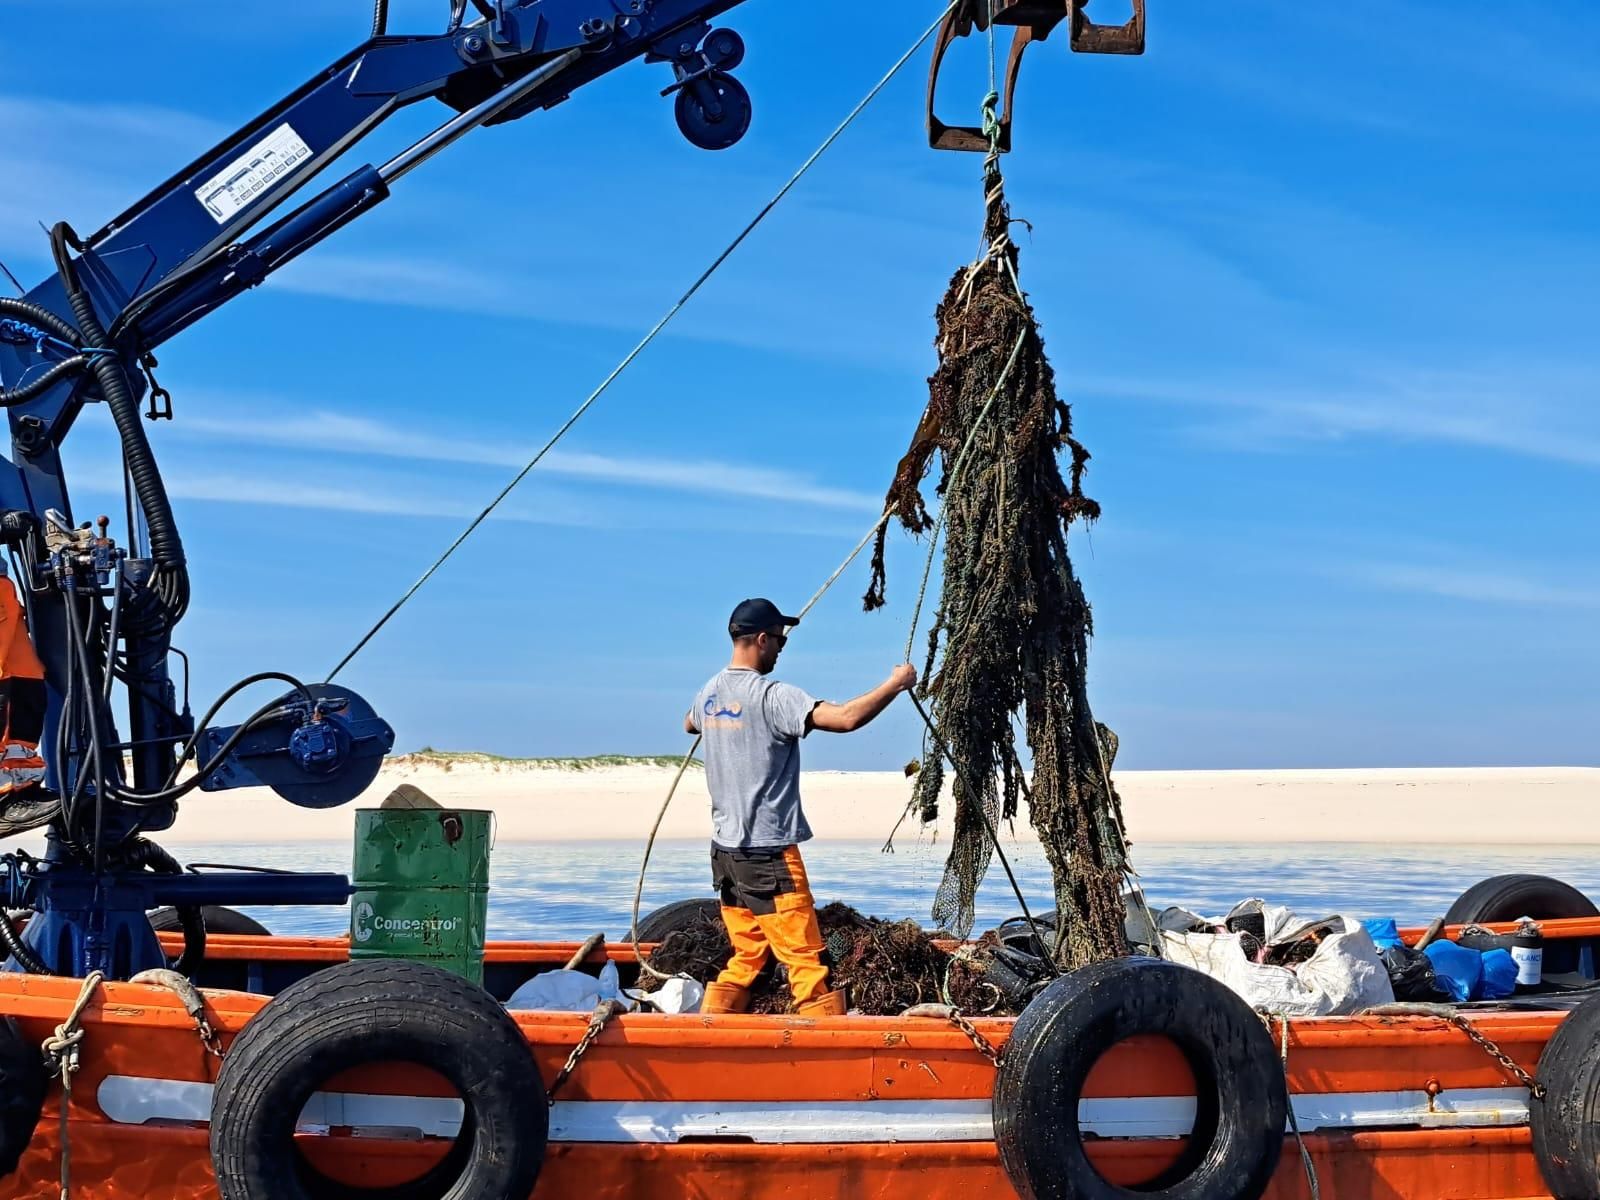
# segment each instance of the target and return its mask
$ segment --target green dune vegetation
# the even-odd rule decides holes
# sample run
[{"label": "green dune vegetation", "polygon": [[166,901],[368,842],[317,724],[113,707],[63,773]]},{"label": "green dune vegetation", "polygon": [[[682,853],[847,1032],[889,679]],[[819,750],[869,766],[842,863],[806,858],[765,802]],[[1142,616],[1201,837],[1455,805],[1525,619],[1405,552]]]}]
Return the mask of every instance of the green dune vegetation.
[{"label": "green dune vegetation", "polygon": [[[583,771],[605,768],[638,766],[676,769],[682,762],[682,755],[633,756],[629,755],[600,755],[581,757],[512,757],[477,751],[453,751],[424,747],[419,750],[401,755],[390,755],[386,762],[390,765],[428,766],[448,771],[459,766],[485,766],[501,768]],[[691,769],[703,769],[703,763],[697,758],[691,762]]]}]

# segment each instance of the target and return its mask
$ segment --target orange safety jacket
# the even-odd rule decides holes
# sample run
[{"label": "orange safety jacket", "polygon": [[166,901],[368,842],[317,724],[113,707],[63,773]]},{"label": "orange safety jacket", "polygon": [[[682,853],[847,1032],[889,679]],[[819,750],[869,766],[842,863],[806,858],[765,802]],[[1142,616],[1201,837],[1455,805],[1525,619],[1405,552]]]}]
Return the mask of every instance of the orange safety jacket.
[{"label": "orange safety jacket", "polygon": [[0,578],[0,797],[43,782],[46,766],[38,748],[43,732],[47,697],[42,666],[30,638],[23,607],[10,583]]}]

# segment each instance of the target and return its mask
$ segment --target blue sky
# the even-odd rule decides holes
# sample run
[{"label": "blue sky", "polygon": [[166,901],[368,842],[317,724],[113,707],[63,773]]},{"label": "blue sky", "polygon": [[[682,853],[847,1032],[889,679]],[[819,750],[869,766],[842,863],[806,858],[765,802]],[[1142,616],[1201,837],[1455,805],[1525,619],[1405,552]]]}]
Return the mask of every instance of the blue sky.
[{"label": "blue sky", "polygon": [[[1022,265],[1106,515],[1073,549],[1097,616],[1090,685],[1097,713],[1122,735],[1122,767],[1594,764],[1600,658],[1597,546],[1600,121],[1600,11],[1529,2],[1494,28],[1442,5],[1409,10],[1400,36],[1386,32],[1390,7],[1241,2],[1156,6],[1144,59],[1070,57],[1059,37],[1029,52],[1008,173],[1014,210],[1035,224]],[[754,0],[727,18],[750,44],[742,76],[758,106],[750,136],[721,155],[692,150],[675,132],[661,69],[636,65],[525,121],[478,132],[404,180],[388,203],[161,351],[180,420],[152,431],[191,554],[196,602],[179,641],[196,659],[196,707],[236,676],[272,666],[319,678],[567,414],[938,11],[928,3],[855,6],[837,14]],[[346,673],[396,726],[399,743],[551,755],[677,750],[685,701],[724,656],[726,610],[747,593],[801,604],[867,528],[925,401],[934,305],[952,269],[973,255],[980,216],[979,159],[926,151],[919,125],[924,53],[541,468]],[[67,217],[86,233],[360,40],[370,17],[363,3],[96,4],[71,21],[69,60],[59,2],[0,0],[0,257],[30,285],[49,269],[37,222]],[[785,652],[784,676],[832,699],[874,684],[901,654],[922,549],[900,538],[891,562],[889,609],[862,615],[863,565],[841,580]],[[120,507],[109,418],[91,411],[67,447],[78,517]],[[857,735],[807,746],[811,766],[894,768],[918,748],[909,709]],[[411,109],[363,145],[356,160],[380,162],[448,113]],[[952,58],[944,108],[972,112],[984,86],[977,42]],[[396,31],[437,29],[447,4],[396,2]]]}]

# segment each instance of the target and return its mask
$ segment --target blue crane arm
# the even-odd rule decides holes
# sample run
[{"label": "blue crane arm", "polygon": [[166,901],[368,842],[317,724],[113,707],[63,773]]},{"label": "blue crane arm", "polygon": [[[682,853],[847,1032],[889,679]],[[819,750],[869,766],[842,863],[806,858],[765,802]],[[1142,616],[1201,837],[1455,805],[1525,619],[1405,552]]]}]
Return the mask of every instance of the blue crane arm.
[{"label": "blue crane arm", "polygon": [[[173,632],[188,602],[188,567],[138,408],[148,384],[157,418],[151,351],[380,202],[403,175],[468,131],[556,105],[584,85],[636,59],[668,64],[677,122],[691,141],[709,149],[732,145],[749,126],[749,98],[728,73],[742,60],[742,40],[710,23],[741,0],[473,0],[488,15],[470,25],[461,20],[465,0],[453,0],[447,32],[429,36],[375,36],[353,49],[86,238],[60,224],[51,233],[57,271],[19,299],[0,296],[0,399],[10,418],[12,453],[0,461],[0,543],[11,550],[50,697],[41,746],[51,787],[65,800],[50,837],[58,888],[77,867],[145,869],[128,850],[142,833],[170,827],[185,787],[175,782],[181,759],[193,757],[208,789],[268,783],[294,802],[317,808],[349,799],[371,780],[393,731],[349,688],[299,684],[240,728],[198,729],[168,670]],[[130,502],[125,545],[73,517],[59,450],[85,405],[104,402],[121,437]],[[325,169],[401,108],[431,98],[455,110],[435,131],[380,166],[364,165],[331,185],[318,182]],[[117,682],[128,689],[127,729],[120,733],[110,697]]]},{"label": "blue crane arm", "polygon": [[[736,66],[738,39],[724,30],[708,45],[709,22],[741,0],[501,0],[496,17],[430,37],[377,37],[354,49],[149,193],[83,242],[85,284],[113,338],[150,350],[387,197],[389,184],[431,152],[478,124],[497,124],[558,103],[582,86],[639,57],[673,64],[673,90],[687,88],[713,108],[726,99],[706,87],[706,77]],[[364,167],[273,226],[242,243],[240,239],[401,107],[436,98],[475,118],[456,122],[382,168]],[[51,278],[28,296],[37,301],[60,300],[59,280]],[[726,129],[742,132],[749,113],[712,114]]]}]

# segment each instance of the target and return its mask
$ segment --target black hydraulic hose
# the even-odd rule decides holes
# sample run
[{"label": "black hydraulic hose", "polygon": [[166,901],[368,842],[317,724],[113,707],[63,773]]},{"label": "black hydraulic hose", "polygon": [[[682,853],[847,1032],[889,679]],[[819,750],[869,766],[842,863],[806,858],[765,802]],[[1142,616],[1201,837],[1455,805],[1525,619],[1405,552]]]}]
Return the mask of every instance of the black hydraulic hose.
[{"label": "black hydraulic hose", "polygon": [[[175,907],[184,936],[184,949],[173,965],[173,969],[186,976],[194,975],[205,956],[207,931],[200,906],[188,905]],[[165,849],[143,837],[132,840],[126,855],[127,864],[137,867],[147,867],[156,873],[179,875],[184,873],[182,865]]]},{"label": "black hydraulic hose", "polygon": [[283,711],[281,704],[276,699],[252,713],[223,744],[212,758],[189,779],[175,786],[170,785],[157,792],[141,793],[120,789],[116,793],[118,800],[137,806],[148,806],[167,803],[183,797],[202,785],[221,766],[243,738],[266,719]]},{"label": "black hydraulic hose", "polygon": [[305,684],[294,676],[279,672],[260,672],[242,679],[230,687],[216,700],[197,725],[194,733],[185,744],[175,766],[164,787],[156,792],[136,792],[122,788],[117,789],[116,798],[133,806],[147,806],[171,802],[191,792],[203,784],[224,762],[228,756],[244,737],[267,718],[282,711],[281,701],[275,699],[252,713],[223,744],[212,758],[189,779],[180,784],[175,783],[179,770],[194,752],[200,737],[226,702],[244,688],[255,683],[273,679],[289,683],[301,693],[311,713],[316,713],[316,699]]},{"label": "black hydraulic hose", "polygon": [[[173,773],[165,783],[168,788],[175,782],[177,772],[192,754],[201,734],[211,723],[225,703],[242,690],[259,682],[274,680],[287,683],[300,692],[310,711],[315,712],[316,700],[306,685],[296,677],[280,672],[267,671],[254,674],[241,679],[223,692],[202,717],[190,739],[185,745]],[[258,711],[262,713],[269,711],[278,704],[274,702]]]},{"label": "black hydraulic hose", "polygon": [[184,869],[179,861],[162,847],[142,836],[134,839],[129,843],[125,855],[128,864],[135,867],[149,867],[152,871],[162,874],[184,874]]},{"label": "black hydraulic hose", "polygon": [[[67,670],[63,703],[57,725],[57,757],[58,782],[64,797],[63,818],[70,838],[78,835],[78,807],[83,795],[88,775],[87,764],[81,755],[77,765],[77,775],[69,794],[67,790],[67,766],[72,760],[70,738],[80,735],[82,728],[78,718],[78,679],[77,660],[79,649],[69,627],[66,638]],[[80,752],[83,740],[78,736]]]},{"label": "black hydraulic hose", "polygon": [[388,15],[388,0],[374,0],[374,9],[371,36],[375,38],[386,34]]},{"label": "black hydraulic hose", "polygon": [[[0,317],[9,317],[31,324],[76,349],[81,349],[79,331],[50,310],[25,300],[0,296]],[[0,407],[13,407],[27,402],[42,394],[61,379],[81,373],[89,367],[93,355],[78,354],[54,364],[42,375],[13,389],[0,389]]]},{"label": "black hydraulic hose", "polygon": [[54,312],[44,307],[20,298],[0,297],[0,316],[10,316],[36,326],[76,349],[82,349],[81,337],[78,330]]},{"label": "black hydraulic hose", "polygon": [[[118,430],[125,461],[148,526],[151,554],[158,564],[157,576],[151,582],[164,601],[164,617],[169,624],[176,623],[188,606],[188,587],[185,557],[169,499],[142,424],[123,363],[115,353],[96,354],[90,366]],[[67,246],[69,240],[81,249],[81,244],[66,223],[58,223],[51,232],[52,250],[78,325],[78,332],[86,349],[111,350],[90,299],[81,289]]]},{"label": "black hydraulic hose", "polygon": [[[78,611],[77,596],[69,591],[64,599],[70,638],[76,646],[76,653],[68,657],[74,658],[86,713],[95,783],[94,833],[93,840],[95,870],[99,870],[101,864],[103,819],[108,780],[105,772],[99,720],[99,691],[94,685],[90,669],[87,636]],[[74,810],[81,792],[85,773],[80,762],[79,778],[74,789]]]},{"label": "black hydraulic hose", "polygon": [[24,942],[12,922],[8,913],[0,909],[0,941],[26,973],[38,975],[49,975],[53,974],[42,960]]},{"label": "black hydraulic hose", "polygon": [[6,408],[15,407],[33,400],[63,379],[83,373],[92,360],[90,356],[79,355],[55,363],[42,374],[32,380],[13,389],[0,389],[0,407]]}]

